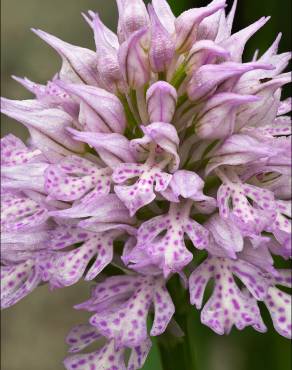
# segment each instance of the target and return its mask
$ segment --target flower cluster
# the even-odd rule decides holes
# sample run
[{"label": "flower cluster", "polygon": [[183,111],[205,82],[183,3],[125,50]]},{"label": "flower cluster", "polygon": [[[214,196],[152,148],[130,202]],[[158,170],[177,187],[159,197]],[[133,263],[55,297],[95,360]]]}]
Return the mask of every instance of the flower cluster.
[{"label": "flower cluster", "polygon": [[[67,370],[134,370],[142,367],[151,346],[150,336],[161,335],[174,320],[175,306],[165,284],[177,273],[190,293],[190,303],[201,310],[201,322],[219,334],[229,333],[233,325],[240,330],[249,325],[261,333],[266,330],[257,302],[263,302],[269,311],[276,331],[286,337],[291,337],[290,306],[291,299],[287,291],[278,287],[291,285],[290,271],[274,265],[274,256],[291,257],[290,242],[291,226],[290,181],[291,161],[290,120],[287,114],[291,107],[291,100],[281,101],[281,87],[290,81],[290,75],[284,72],[290,57],[289,53],[276,54],[281,34],[262,56],[255,55],[252,61],[242,62],[245,43],[267,22],[268,18],[262,18],[239,32],[231,33],[237,0],[226,16],[226,0],[214,0],[207,6],[186,11],[176,18],[165,0],[154,0],[146,7],[142,0],[117,0],[119,15],[117,35],[104,25],[96,12],[82,14],[94,33],[96,52],[67,43],[43,31],[33,29],[34,33],[55,49],[62,59],[62,69],[45,85],[14,77],[17,81],[35,95],[34,99],[19,101],[2,98],[1,111],[25,125],[31,135],[27,145],[11,134],[1,140],[2,203],[1,306],[5,308],[15,304],[41,284],[48,283],[52,289],[70,286],[82,279],[96,281],[90,299],[76,307],[93,313],[89,323],[72,328],[67,338],[71,353],[77,352],[96,341],[98,350],[91,353],[73,355],[64,360]],[[203,301],[205,288],[211,279],[215,284],[208,302]],[[196,258],[201,252],[206,256],[200,264]]]}]

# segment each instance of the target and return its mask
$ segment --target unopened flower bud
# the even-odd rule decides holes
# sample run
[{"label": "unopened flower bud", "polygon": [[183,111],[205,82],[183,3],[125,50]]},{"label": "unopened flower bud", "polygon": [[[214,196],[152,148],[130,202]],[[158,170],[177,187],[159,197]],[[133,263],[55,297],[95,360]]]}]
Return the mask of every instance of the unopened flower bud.
[{"label": "unopened flower bud", "polygon": [[218,86],[224,82],[226,82],[229,91],[242,75],[250,71],[258,69],[270,69],[274,67],[266,64],[261,64],[257,62],[247,63],[243,64],[239,63],[227,62],[220,64],[207,64],[200,67],[193,75],[188,86],[188,96],[192,101],[196,101],[205,98],[210,94],[214,92]]},{"label": "unopened flower bud", "polygon": [[126,82],[132,89],[136,89],[143,86],[150,78],[150,66],[147,52],[145,50],[149,41],[148,36],[148,28],[144,28],[137,31],[126,41],[120,47],[118,56],[121,69],[124,78]]},{"label": "unopened flower bud", "polygon": [[119,41],[123,42],[128,39],[135,32],[149,25],[149,18],[147,10],[145,5],[142,0],[117,0],[119,14],[118,33]]},{"label": "unopened flower bud", "polygon": [[171,62],[175,52],[175,45],[173,41],[171,36],[161,23],[155,11],[151,5],[148,6],[149,11],[151,23],[151,44],[149,52],[149,57],[151,68],[153,72],[161,72],[165,71]]},{"label": "unopened flower bud", "polygon": [[174,87],[167,83],[168,82],[158,81],[151,86],[148,90],[146,96],[147,108],[150,122],[163,122],[170,123],[172,120],[175,111],[177,99],[177,93]]},{"label": "unopened flower bud", "polygon": [[60,86],[67,92],[80,100],[80,105],[82,108],[79,117],[80,123],[88,130],[94,132],[113,133],[111,132],[120,133],[124,131],[126,124],[126,120],[123,106],[119,99],[115,95],[108,92],[106,90],[91,86],[72,84],[68,84],[59,82]]},{"label": "unopened flower bud", "polygon": [[84,17],[89,24],[93,30],[96,47],[96,54],[97,70],[102,86],[112,92],[116,92],[118,88],[119,90],[123,90],[122,81],[122,75],[121,73],[117,55],[118,53],[119,44],[117,36],[109,29],[103,24],[98,15],[92,12],[89,12],[89,16],[91,16],[92,20],[84,14]]},{"label": "unopened flower bud", "polygon": [[62,80],[75,83],[82,83],[82,82],[96,86],[100,84],[98,78],[96,71],[96,54],[91,50],[70,44],[50,34],[40,30],[32,29],[34,33],[46,42],[53,48],[56,50],[61,57],[63,62],[61,71],[59,72],[59,76]]},{"label": "unopened flower bud", "polygon": [[220,57],[220,59],[225,59],[229,57],[229,52],[217,44],[210,40],[200,40],[195,43],[191,49],[187,57],[186,64],[186,71],[189,75],[195,70],[196,70],[203,65],[210,64],[216,60],[216,58]]},{"label": "unopened flower bud", "polygon": [[235,119],[236,113],[236,109],[239,105],[258,101],[257,97],[250,95],[242,95],[231,93],[221,93],[213,96],[209,99],[200,112],[197,118],[196,133],[201,139],[217,139],[224,138],[232,134],[234,130]]},{"label": "unopened flower bud", "polygon": [[198,27],[201,22],[204,18],[209,16],[213,14],[224,7],[225,7],[225,0],[223,0],[215,4],[210,4],[209,6],[190,10],[184,12],[176,19],[175,24],[176,31],[177,35],[176,44],[176,50],[180,53],[184,53],[188,51],[193,45],[196,40],[197,36]]}]

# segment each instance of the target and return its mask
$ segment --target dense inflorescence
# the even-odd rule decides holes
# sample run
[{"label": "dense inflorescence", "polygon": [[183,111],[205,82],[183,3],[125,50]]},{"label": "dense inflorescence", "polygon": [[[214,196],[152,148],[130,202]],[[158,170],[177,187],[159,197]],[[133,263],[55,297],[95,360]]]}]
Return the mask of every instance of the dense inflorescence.
[{"label": "dense inflorescence", "polygon": [[[252,61],[242,62],[245,43],[267,22],[268,18],[262,18],[241,31],[231,34],[236,0],[227,16],[225,0],[213,0],[208,6],[186,11],[176,18],[165,0],[153,0],[147,9],[142,0],[117,0],[119,15],[117,35],[104,26],[97,13],[82,14],[93,31],[97,52],[67,43],[43,31],[32,31],[55,49],[62,59],[62,69],[45,86],[26,79],[14,78],[36,96],[32,100],[16,101],[2,98],[1,111],[25,125],[31,135],[27,145],[11,134],[1,140],[2,203],[1,306],[5,308],[15,304],[41,284],[48,283],[52,289],[70,286],[82,279],[96,281],[90,299],[75,308],[93,312],[89,324],[77,325],[66,337],[72,353],[79,352],[96,340],[98,349],[91,353],[72,355],[65,360],[66,369],[98,370],[141,369],[151,346],[150,336],[160,336],[174,320],[175,306],[166,285],[172,276],[180,276],[182,289],[189,289],[191,304],[202,310],[200,321],[219,334],[229,333],[233,325],[240,329],[249,326],[260,332],[267,331],[257,302],[263,302],[269,311],[276,331],[287,338],[291,336],[290,295],[280,287],[292,284],[290,270],[275,267],[274,256],[290,259],[291,209],[290,199],[291,143],[290,139],[291,121],[287,114],[291,107],[291,100],[281,101],[281,87],[290,81],[290,75],[284,72],[291,53],[276,54],[281,34],[262,56],[255,55]],[[212,294],[205,303],[204,292],[210,279],[214,281]],[[148,331],[149,317],[152,327]]]}]

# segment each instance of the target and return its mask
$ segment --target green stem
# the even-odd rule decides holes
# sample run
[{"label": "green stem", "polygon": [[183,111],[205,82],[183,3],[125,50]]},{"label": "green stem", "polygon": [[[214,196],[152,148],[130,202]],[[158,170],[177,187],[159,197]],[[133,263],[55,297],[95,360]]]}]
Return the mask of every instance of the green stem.
[{"label": "green stem", "polygon": [[124,107],[125,112],[128,126],[126,129],[126,136],[131,139],[132,138],[134,137],[134,132],[140,134],[140,135],[137,136],[141,136],[141,130],[140,129],[137,121],[128,103],[126,96],[123,94],[119,93],[118,96]]},{"label": "green stem", "polygon": [[187,94],[183,94],[185,95],[181,95],[178,99],[177,103],[176,108],[177,109],[184,103],[188,100],[188,98]]},{"label": "green stem", "polygon": [[136,117],[136,121],[141,121],[139,114],[139,110],[137,105],[137,101],[136,90],[130,89],[129,95],[133,111],[133,115]]},{"label": "green stem", "polygon": [[177,90],[178,89],[184,80],[187,75],[185,71],[185,65],[186,64],[182,63],[175,72],[170,82],[170,84],[174,86]]},{"label": "green stem", "polygon": [[[192,343],[188,337],[188,334],[181,339],[176,344],[172,344],[166,345],[159,340],[159,347],[162,365],[163,370],[196,370],[194,346],[195,343]],[[179,321],[184,321],[184,326],[186,327],[190,324],[189,321],[190,321],[188,317],[184,317]],[[186,331],[186,329],[183,330]]]},{"label": "green stem", "polygon": [[169,288],[175,303],[176,308],[175,319],[183,331],[185,335],[182,337],[177,338],[167,332],[159,338],[158,342],[163,370],[197,370],[196,363],[196,341],[194,337],[196,331],[194,316],[194,308],[188,303],[189,299],[186,292],[182,288],[178,278],[175,277],[170,280]]}]

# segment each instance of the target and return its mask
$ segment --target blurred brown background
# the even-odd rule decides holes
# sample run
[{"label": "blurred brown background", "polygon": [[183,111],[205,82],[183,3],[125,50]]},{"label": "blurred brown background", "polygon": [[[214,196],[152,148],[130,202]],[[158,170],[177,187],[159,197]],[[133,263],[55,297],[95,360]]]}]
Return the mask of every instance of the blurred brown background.
[{"label": "blurred brown background", "polygon": [[[98,10],[104,22],[114,29],[117,19],[115,0],[52,0],[48,1],[32,0],[1,0],[1,7],[1,79],[2,95],[11,98],[25,99],[30,97],[29,93],[11,79],[9,75],[25,76],[37,82],[44,83],[57,72],[61,63],[54,51],[29,31],[29,27],[40,28],[76,45],[94,48],[94,44],[91,31],[81,17],[80,13],[89,9]],[[1,370],[63,370],[61,362],[66,354],[65,336],[72,326],[85,321],[89,317],[86,313],[75,311],[72,306],[88,298],[90,284],[82,282],[76,286],[51,292],[44,285],[15,306],[2,312],[2,345]],[[261,335],[248,328],[243,332],[232,331],[231,336],[219,337],[199,323],[199,315],[194,308],[194,317],[197,327],[197,346],[198,370],[286,370],[290,368],[291,354],[289,342],[273,331],[270,319],[265,314],[265,320],[269,325],[269,334]],[[279,31],[283,31],[284,35],[281,44],[281,50],[289,49],[291,41],[291,0],[239,0],[239,8],[236,18],[235,30],[242,28],[264,15],[273,15],[272,19],[248,44],[247,56],[251,56],[255,48],[260,48],[262,53],[272,42]],[[25,129],[19,124],[3,116],[2,121],[2,135],[12,132],[23,137],[27,136]],[[169,0],[174,10],[177,14],[190,6],[201,6],[206,4],[207,0]],[[146,364],[145,370],[161,370],[156,348]]]}]

